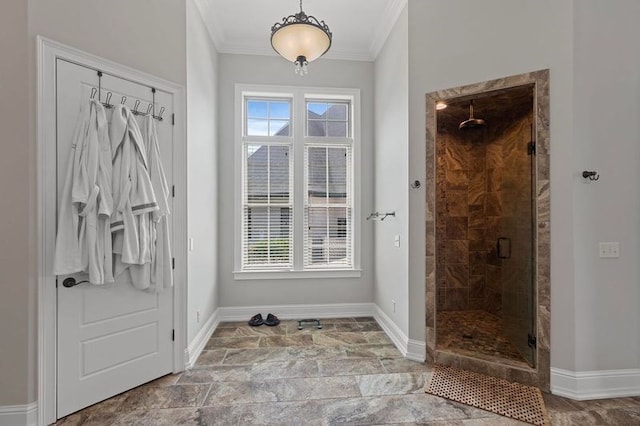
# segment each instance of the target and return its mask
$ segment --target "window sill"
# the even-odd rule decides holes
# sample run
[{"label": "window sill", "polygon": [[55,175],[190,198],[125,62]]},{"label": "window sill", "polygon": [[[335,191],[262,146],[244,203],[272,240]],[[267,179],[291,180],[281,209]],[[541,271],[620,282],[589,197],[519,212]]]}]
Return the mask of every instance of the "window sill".
[{"label": "window sill", "polygon": [[361,269],[349,269],[345,270],[341,269],[331,269],[329,270],[316,270],[294,271],[283,270],[267,271],[233,271],[235,281],[236,280],[258,280],[281,279],[314,279],[337,278],[360,278],[362,271]]}]

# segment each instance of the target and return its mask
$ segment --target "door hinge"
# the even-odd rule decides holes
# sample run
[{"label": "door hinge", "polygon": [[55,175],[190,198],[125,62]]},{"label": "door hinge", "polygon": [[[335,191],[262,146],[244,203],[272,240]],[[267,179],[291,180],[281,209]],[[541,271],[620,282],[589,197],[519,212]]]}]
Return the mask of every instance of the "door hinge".
[{"label": "door hinge", "polygon": [[172,125],[175,125],[175,113],[172,113]]},{"label": "door hinge", "polygon": [[175,329],[173,329],[172,332],[172,341],[175,341]]},{"label": "door hinge", "polygon": [[532,141],[527,144],[527,154],[530,155],[535,155],[536,153],[536,143]]},{"label": "door hinge", "polygon": [[172,260],[172,269],[175,269],[175,257],[173,257]]},{"label": "door hinge", "polygon": [[175,185],[172,185],[172,197],[175,198]]},{"label": "door hinge", "polygon": [[528,346],[533,349],[536,349],[537,345],[537,340],[535,335],[529,334],[528,335]]}]

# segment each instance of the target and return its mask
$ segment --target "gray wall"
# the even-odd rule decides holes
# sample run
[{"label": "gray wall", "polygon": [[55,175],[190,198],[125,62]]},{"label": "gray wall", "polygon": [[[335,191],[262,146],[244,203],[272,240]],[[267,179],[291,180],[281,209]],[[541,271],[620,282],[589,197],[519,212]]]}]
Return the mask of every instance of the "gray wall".
[{"label": "gray wall", "polygon": [[218,306],[217,266],[218,252],[218,232],[217,228],[218,196],[217,174],[218,126],[217,116],[218,112],[218,55],[196,5],[191,0],[187,1],[187,25],[188,29],[186,37],[187,81],[188,183],[188,236],[194,240],[193,250],[188,253],[188,343],[192,340]]},{"label": "gray wall", "polygon": [[2,197],[2,210],[0,222],[0,232],[3,242],[0,246],[0,337],[2,344],[0,359],[0,405],[24,404],[35,400],[35,381],[32,376],[35,370],[34,354],[35,336],[34,300],[36,275],[34,217],[28,213],[35,207],[35,160],[30,142],[29,97],[29,77],[27,24],[28,20],[28,4],[22,0],[3,1],[0,17],[0,89],[0,125],[3,131],[2,140],[3,155],[0,155],[0,193]]},{"label": "gray wall", "polygon": [[[406,6],[394,26],[375,62],[375,209],[384,212],[396,211],[396,217],[390,217],[383,222],[375,221],[375,284],[374,301],[380,308],[404,333],[408,335],[408,261],[409,253],[407,239],[409,233],[407,226],[408,204],[408,128],[409,106],[408,15]],[[400,248],[394,246],[394,235],[401,235]],[[395,313],[392,300],[396,302]],[[419,298],[424,302],[424,294]]]},{"label": "gray wall", "polygon": [[37,212],[36,191],[37,185],[35,133],[36,115],[36,61],[35,36],[39,34],[103,57],[182,84],[186,83],[185,50],[185,3],[172,0],[163,0],[132,2],[125,0],[102,1],[96,0],[61,0],[53,2],[46,0],[11,0],[3,3],[0,25],[2,52],[0,89],[3,99],[12,101],[2,103],[3,151],[11,155],[3,155],[0,166],[0,180],[2,186],[3,208],[0,232],[5,243],[0,250],[0,335],[3,341],[0,362],[0,406],[26,404],[36,400],[36,352],[37,336],[36,287],[38,258],[36,216]]},{"label": "gray wall", "polygon": [[[321,59],[310,64],[309,74],[301,78],[295,74],[293,65],[278,57],[271,56],[238,55],[220,54],[219,102],[220,140],[218,169],[219,193],[219,239],[222,245],[219,252],[220,307],[283,304],[361,303],[373,301],[373,271],[372,262],[373,244],[372,225],[363,219],[373,207],[373,64],[369,62],[341,61]],[[361,278],[334,279],[234,280],[233,274],[234,262],[234,111],[234,87],[236,83],[318,87],[361,88],[362,127],[361,172],[362,191],[361,218],[356,218],[362,221],[362,274]]]},{"label": "gray wall", "polygon": [[[572,370],[575,356],[573,339],[574,302],[573,233],[570,224],[573,218],[573,162],[575,147],[573,143],[572,62],[572,0],[513,1],[505,0],[484,0],[480,8],[474,0],[454,0],[446,2],[435,0],[409,0],[409,112],[409,177],[424,179],[425,173],[425,93],[458,86],[546,68],[551,68],[551,211],[552,351],[552,366]],[[411,190],[409,205],[409,228],[413,237],[409,250],[409,337],[424,340],[424,210],[424,193]]]},{"label": "gray wall", "polygon": [[[573,64],[575,72],[573,91],[574,123],[574,149],[560,171],[552,169],[552,179],[562,173],[572,173],[573,199],[573,234],[575,281],[575,318],[568,318],[552,297],[552,305],[560,308],[552,315],[552,336],[563,320],[575,325],[575,371],[640,368],[640,261],[640,145],[640,50],[637,45],[640,38],[640,2],[633,0],[619,0],[603,2],[595,0],[581,0],[574,3],[575,19],[574,37],[575,41]],[[599,259],[598,254],[598,241],[620,241],[620,259]],[[578,174],[583,170],[597,170],[601,176],[598,182],[586,184]],[[552,199],[552,221],[560,227],[569,225],[555,217],[556,210]],[[562,346],[554,339],[552,343],[552,353]],[[562,256],[551,260],[558,266],[566,258]],[[563,283],[552,276],[552,285],[558,287]],[[552,133],[552,144],[557,142]],[[553,84],[552,91],[556,90],[557,84]]]}]

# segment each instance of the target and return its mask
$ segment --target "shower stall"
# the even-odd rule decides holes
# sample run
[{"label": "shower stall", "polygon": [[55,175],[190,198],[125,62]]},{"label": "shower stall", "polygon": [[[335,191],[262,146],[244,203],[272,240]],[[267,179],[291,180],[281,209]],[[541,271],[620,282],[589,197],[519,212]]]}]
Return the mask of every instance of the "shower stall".
[{"label": "shower stall", "polygon": [[535,281],[536,205],[535,84],[526,84],[509,88],[453,98],[440,102],[436,112],[435,155],[435,322],[437,350],[518,367],[536,368],[536,304]]}]

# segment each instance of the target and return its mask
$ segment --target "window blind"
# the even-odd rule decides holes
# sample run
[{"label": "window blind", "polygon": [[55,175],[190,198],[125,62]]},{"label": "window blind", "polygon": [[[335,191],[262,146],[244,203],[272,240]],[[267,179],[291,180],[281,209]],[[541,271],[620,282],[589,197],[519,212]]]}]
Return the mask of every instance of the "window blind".
[{"label": "window blind", "polygon": [[291,269],[293,265],[293,225],[292,174],[290,146],[283,144],[268,144],[244,143],[243,184],[243,224],[242,235],[243,257],[243,269]]},{"label": "window blind", "polygon": [[314,144],[308,144],[305,148],[305,191],[304,214],[304,268],[331,268],[340,267],[349,268],[353,266],[352,227],[352,207],[351,156],[351,146],[325,146]]}]

